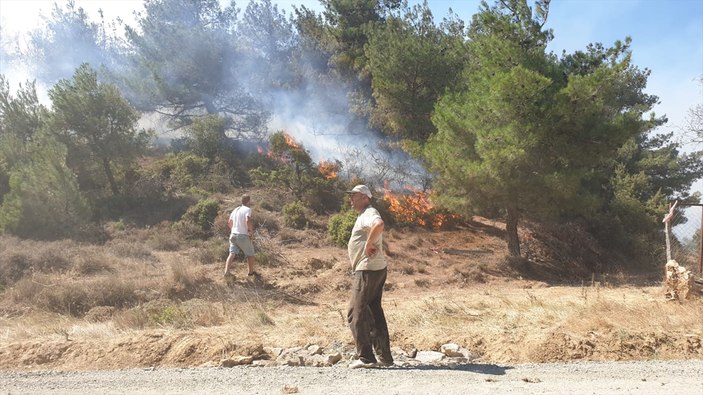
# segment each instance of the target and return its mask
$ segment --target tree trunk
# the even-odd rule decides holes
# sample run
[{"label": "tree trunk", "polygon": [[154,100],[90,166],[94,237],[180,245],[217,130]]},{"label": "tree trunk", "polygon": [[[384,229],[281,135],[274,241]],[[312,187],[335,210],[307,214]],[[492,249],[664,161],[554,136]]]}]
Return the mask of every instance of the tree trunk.
[{"label": "tree trunk", "polygon": [[509,203],[507,207],[506,232],[507,241],[508,247],[508,251],[511,257],[521,257],[520,244],[517,227],[518,223],[518,212],[517,205],[513,203]]},{"label": "tree trunk", "polygon": [[108,158],[104,157],[103,155],[102,161],[104,170],[108,179],[108,181],[110,185],[111,190],[114,196],[117,196],[119,193],[119,189],[115,180],[114,177]]}]

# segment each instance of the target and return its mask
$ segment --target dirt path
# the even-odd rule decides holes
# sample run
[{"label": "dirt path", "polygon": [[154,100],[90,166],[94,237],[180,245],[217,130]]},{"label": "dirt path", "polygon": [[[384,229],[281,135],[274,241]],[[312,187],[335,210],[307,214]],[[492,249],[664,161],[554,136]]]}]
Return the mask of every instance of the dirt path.
[{"label": "dirt path", "polygon": [[242,367],[226,368],[158,369],[132,369],[117,371],[8,373],[0,373],[0,393],[5,394],[82,394],[89,393],[112,394],[186,394],[199,393],[266,394],[296,393],[305,394],[341,394],[374,393],[397,394],[573,394],[703,394],[703,360],[689,361],[584,362],[580,363],[499,365],[491,364],[475,364],[461,365],[453,369],[430,366],[361,370],[352,370],[342,366],[326,368],[285,367],[267,368]]}]

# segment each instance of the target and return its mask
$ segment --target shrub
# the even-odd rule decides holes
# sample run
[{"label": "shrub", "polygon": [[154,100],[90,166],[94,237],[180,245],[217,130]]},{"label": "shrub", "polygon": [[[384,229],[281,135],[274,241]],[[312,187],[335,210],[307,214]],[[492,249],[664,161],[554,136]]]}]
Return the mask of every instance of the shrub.
[{"label": "shrub", "polygon": [[[112,306],[118,308],[132,306],[138,302],[138,297],[135,285],[112,277],[108,277],[87,282],[58,284],[54,286],[42,287],[41,291],[32,298],[38,307],[57,313],[75,316],[82,316],[91,309],[98,306]],[[29,298],[25,291],[24,298]]]},{"label": "shrub", "polygon": [[208,159],[193,154],[181,153],[174,154],[170,153],[163,159],[155,164],[155,171],[164,181],[167,190],[171,190],[176,191],[186,189],[197,185],[203,173],[205,174],[209,163]]},{"label": "shrub", "polygon": [[194,206],[189,209],[184,216],[186,220],[188,220],[194,223],[205,231],[210,231],[212,227],[219,210],[219,205],[215,200],[209,199],[205,199],[200,201]]},{"label": "shrub", "polygon": [[68,270],[71,265],[71,261],[75,259],[72,255],[75,247],[75,243],[68,241],[44,242],[40,248],[33,242],[12,237],[5,237],[0,240],[0,275],[0,286],[11,285],[26,276],[30,276],[34,273],[59,273]]},{"label": "shrub", "polygon": [[201,264],[211,264],[224,263],[229,253],[227,240],[217,239],[213,238],[205,241],[193,251],[192,260]]},{"label": "shrub", "polygon": [[279,229],[278,217],[271,213],[264,211],[259,211],[254,213],[254,220],[256,229],[264,229],[270,233],[278,231]]},{"label": "shrub", "polygon": [[308,222],[307,218],[305,214],[305,208],[302,202],[296,201],[285,205],[282,210],[284,218],[284,225],[297,229],[303,229],[307,226]]},{"label": "shrub", "polygon": [[80,275],[93,275],[106,272],[115,272],[116,259],[112,256],[109,256],[101,251],[92,250],[91,253],[79,254],[76,258],[73,264],[73,270]]},{"label": "shrub", "polygon": [[335,244],[341,247],[346,246],[351,235],[352,230],[358,214],[352,210],[347,210],[347,211],[334,215],[330,218],[328,228],[328,236]]},{"label": "shrub", "polygon": [[[216,217],[213,224],[212,232],[214,237],[228,239],[231,232],[231,230],[228,224],[228,220],[232,210],[230,209],[226,209],[220,211]],[[258,213],[255,213],[256,216],[258,220]]]},{"label": "shrub", "polygon": [[268,266],[274,266],[276,265],[276,261],[274,255],[266,251],[257,251],[255,257],[256,262],[260,265],[265,267]]},{"label": "shrub", "polygon": [[188,209],[181,219],[176,225],[177,229],[183,233],[188,238],[206,238],[212,236],[213,226],[219,211],[219,203],[212,199],[204,199]]},{"label": "shrub", "polygon": [[209,237],[209,234],[208,234],[195,224],[187,221],[180,221],[172,224],[172,229],[179,234],[181,239],[191,240],[196,239],[205,239]]},{"label": "shrub", "polygon": [[13,302],[18,303],[33,304],[38,294],[40,293],[44,286],[38,280],[26,277],[28,278],[23,278],[16,282],[11,289],[11,293],[10,294]]},{"label": "shrub", "polygon": [[132,242],[119,240],[107,244],[106,246],[108,251],[117,257],[130,258],[147,261],[156,261],[159,259],[152,254],[151,250],[142,244],[135,241]]},{"label": "shrub", "polygon": [[189,316],[186,311],[183,310],[180,305],[168,305],[154,317],[156,323],[162,326],[167,326],[182,329],[190,328],[193,326]]},{"label": "shrub", "polygon": [[27,275],[31,273],[32,263],[32,259],[27,254],[18,252],[13,252],[9,253],[5,253],[0,259],[0,285],[10,285],[18,281]]},{"label": "shrub", "polygon": [[93,307],[89,301],[88,288],[81,284],[69,283],[54,287],[44,287],[37,297],[37,302],[38,306],[46,310],[62,314],[77,316],[81,316]]},{"label": "shrub", "polygon": [[176,233],[172,227],[159,227],[158,231],[152,233],[147,242],[148,247],[155,250],[166,251],[178,251],[181,247],[181,239],[177,232]]},{"label": "shrub", "polygon": [[104,306],[111,306],[117,308],[123,308],[133,306],[140,302],[136,284],[130,281],[124,281],[116,277],[109,276],[93,282],[90,293],[91,307]]},{"label": "shrub", "polygon": [[194,270],[188,265],[182,262],[176,262],[171,265],[171,271],[169,281],[163,284],[163,293],[173,300],[184,299],[190,298],[197,294],[200,287],[206,284],[211,283],[211,279],[206,276],[203,271]]},{"label": "shrub", "polygon": [[277,211],[271,203],[267,201],[263,201],[259,203],[259,207],[263,209],[263,210],[272,211]]}]

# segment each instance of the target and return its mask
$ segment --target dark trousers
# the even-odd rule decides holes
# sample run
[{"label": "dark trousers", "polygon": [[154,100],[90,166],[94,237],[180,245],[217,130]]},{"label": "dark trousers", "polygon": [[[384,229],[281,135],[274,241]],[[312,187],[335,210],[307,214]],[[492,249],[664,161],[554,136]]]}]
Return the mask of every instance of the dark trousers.
[{"label": "dark trousers", "polygon": [[366,362],[377,362],[374,351],[384,363],[392,363],[393,359],[391,354],[388,328],[381,302],[383,290],[387,275],[387,268],[376,271],[355,271],[351,288],[352,293],[347,315],[347,319],[354,337],[359,358]]}]

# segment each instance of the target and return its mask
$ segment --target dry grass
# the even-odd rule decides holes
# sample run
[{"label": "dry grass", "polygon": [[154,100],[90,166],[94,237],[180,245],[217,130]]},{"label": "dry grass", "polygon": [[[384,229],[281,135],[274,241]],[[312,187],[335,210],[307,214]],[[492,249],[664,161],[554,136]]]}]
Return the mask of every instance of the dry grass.
[{"label": "dry grass", "polygon": [[[218,356],[260,348],[341,344],[351,348],[351,335],[345,320],[350,272],[345,250],[326,243],[318,230],[300,231],[262,227],[256,232],[257,268],[263,279],[247,278],[241,260],[235,266],[236,281],[229,285],[220,277],[228,245],[224,238],[168,244],[176,234],[159,225],[147,231],[114,225],[110,229],[113,239],[103,246],[81,245],[66,241],[35,243],[0,236],[0,332],[0,353],[10,362],[14,356],[41,352],[43,341],[60,347],[68,339],[74,347],[84,347],[67,366],[89,368],[102,358],[99,349],[108,347],[110,367],[126,367],[142,364],[172,363],[178,366],[197,365]],[[394,349],[437,349],[446,342],[459,343],[487,362],[517,362],[588,359],[703,358],[702,301],[665,302],[662,286],[604,286],[594,280],[587,286],[550,286],[539,281],[518,279],[515,269],[499,256],[473,256],[441,254],[442,246],[469,250],[472,242],[484,249],[496,241],[460,232],[437,236],[392,230],[387,238],[394,251],[383,299]],[[141,347],[147,347],[140,361],[132,359]],[[7,361],[0,369],[12,369]]]},{"label": "dry grass", "polygon": [[[436,349],[437,343],[450,341],[471,345],[477,343],[490,360],[527,361],[534,359],[535,355],[552,334],[561,333],[574,337],[584,337],[595,332],[607,337],[613,332],[619,336],[659,333],[686,335],[703,337],[703,329],[698,322],[703,309],[703,301],[694,300],[681,304],[664,301],[662,287],[633,288],[567,287],[553,287],[525,290],[502,287],[497,288],[481,286],[467,294],[447,292],[409,301],[403,301],[392,298],[388,309],[391,328],[396,328],[395,338],[398,342],[411,337],[413,342],[400,346]],[[516,346],[506,348],[510,343]]]}]

